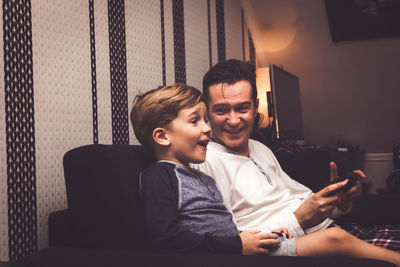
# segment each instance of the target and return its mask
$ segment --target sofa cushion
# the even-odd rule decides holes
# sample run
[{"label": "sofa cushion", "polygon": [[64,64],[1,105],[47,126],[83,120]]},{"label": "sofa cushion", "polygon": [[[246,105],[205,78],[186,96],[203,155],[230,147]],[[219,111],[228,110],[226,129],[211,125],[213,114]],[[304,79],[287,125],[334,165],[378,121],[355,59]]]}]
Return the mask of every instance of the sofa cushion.
[{"label": "sofa cushion", "polygon": [[71,213],[71,222],[76,245],[84,247],[133,247],[137,249],[144,249],[145,231],[143,218],[139,200],[139,173],[153,161],[146,155],[141,146],[129,145],[89,145],[74,149],[66,153],[64,157],[64,170],[66,185],[68,206]]}]

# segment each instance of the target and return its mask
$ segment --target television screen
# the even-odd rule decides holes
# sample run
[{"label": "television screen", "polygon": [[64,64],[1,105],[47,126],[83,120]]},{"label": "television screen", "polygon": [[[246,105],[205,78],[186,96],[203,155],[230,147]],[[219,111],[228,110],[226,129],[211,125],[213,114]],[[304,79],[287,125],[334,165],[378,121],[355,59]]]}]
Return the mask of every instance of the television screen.
[{"label": "television screen", "polygon": [[295,75],[275,65],[271,64],[270,67],[271,93],[272,101],[271,101],[274,120],[274,125],[276,132],[276,138],[285,141],[303,141],[304,139],[301,106],[301,101],[299,83],[299,78]]}]

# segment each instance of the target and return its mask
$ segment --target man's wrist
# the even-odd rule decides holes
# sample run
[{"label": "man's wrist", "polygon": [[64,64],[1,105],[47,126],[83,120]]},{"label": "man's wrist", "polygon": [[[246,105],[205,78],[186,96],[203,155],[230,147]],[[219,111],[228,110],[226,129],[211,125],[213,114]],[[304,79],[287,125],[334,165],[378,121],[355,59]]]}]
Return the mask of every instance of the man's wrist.
[{"label": "man's wrist", "polygon": [[340,203],[338,206],[337,204],[338,209],[344,213],[348,212],[351,208],[352,206],[352,202],[344,202]]},{"label": "man's wrist", "polygon": [[297,220],[297,221],[299,225],[303,230],[303,231],[307,228],[305,220],[304,220],[300,214],[296,211],[292,213],[294,214],[294,215]]}]

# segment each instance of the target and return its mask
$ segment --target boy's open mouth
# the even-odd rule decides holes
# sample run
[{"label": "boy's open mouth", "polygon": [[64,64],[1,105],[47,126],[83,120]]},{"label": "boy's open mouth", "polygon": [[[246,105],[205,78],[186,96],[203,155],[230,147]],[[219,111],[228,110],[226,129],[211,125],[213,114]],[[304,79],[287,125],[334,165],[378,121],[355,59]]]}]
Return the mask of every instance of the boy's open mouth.
[{"label": "boy's open mouth", "polygon": [[207,147],[207,146],[209,142],[208,138],[207,140],[202,140],[198,142],[199,145],[203,147]]}]

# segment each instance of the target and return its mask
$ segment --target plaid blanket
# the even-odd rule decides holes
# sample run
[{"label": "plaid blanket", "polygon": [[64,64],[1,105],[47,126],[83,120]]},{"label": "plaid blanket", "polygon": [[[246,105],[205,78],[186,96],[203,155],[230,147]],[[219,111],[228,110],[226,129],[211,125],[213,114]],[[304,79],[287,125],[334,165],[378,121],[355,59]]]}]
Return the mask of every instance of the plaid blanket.
[{"label": "plaid blanket", "polygon": [[358,238],[376,246],[383,247],[392,250],[400,252],[400,225],[377,225],[364,227],[354,223],[343,225],[339,226],[351,234]]}]

